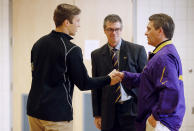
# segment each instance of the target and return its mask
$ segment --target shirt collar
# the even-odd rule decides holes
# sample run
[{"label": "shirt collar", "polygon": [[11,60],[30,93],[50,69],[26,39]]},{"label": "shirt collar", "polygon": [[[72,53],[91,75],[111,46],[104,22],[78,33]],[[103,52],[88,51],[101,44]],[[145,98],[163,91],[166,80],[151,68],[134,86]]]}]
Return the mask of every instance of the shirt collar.
[{"label": "shirt collar", "polygon": [[171,40],[167,40],[162,42],[154,49],[153,54],[155,54],[160,50],[167,45],[172,44],[172,41]]},{"label": "shirt collar", "polygon": [[52,33],[56,34],[62,37],[64,37],[69,40],[70,40],[74,39],[69,35],[62,32],[58,32],[54,30],[52,30]]},{"label": "shirt collar", "polygon": [[172,41],[171,40],[167,40],[162,42],[154,49],[154,51],[153,52],[149,52],[148,56],[148,60],[149,60],[160,50],[165,46],[172,43]]}]

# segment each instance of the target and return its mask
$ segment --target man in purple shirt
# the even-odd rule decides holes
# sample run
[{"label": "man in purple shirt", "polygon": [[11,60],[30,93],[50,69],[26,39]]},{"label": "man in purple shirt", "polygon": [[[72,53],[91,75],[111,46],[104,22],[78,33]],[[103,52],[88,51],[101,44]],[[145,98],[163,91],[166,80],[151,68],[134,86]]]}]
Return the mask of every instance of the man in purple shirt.
[{"label": "man in purple shirt", "polygon": [[182,67],[180,58],[176,49],[171,40],[173,36],[175,26],[173,21],[171,17],[165,14],[155,14],[149,17],[149,23],[147,27],[147,30],[145,34],[147,36],[148,44],[152,46],[156,47],[153,52],[149,54],[149,60],[147,64],[142,73],[137,73],[125,72],[121,73],[124,77],[122,83],[128,90],[134,86],[139,87],[138,104],[137,130],[138,131],[171,131],[178,131],[181,126],[185,112],[185,103],[182,72]]}]

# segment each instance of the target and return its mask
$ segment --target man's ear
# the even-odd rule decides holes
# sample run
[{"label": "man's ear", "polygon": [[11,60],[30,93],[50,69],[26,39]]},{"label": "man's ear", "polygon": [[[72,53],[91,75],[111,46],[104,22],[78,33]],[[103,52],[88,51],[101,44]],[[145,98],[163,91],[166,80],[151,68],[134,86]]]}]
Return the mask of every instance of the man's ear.
[{"label": "man's ear", "polygon": [[70,24],[69,20],[65,19],[63,22],[63,26],[65,26],[65,27],[69,25]]},{"label": "man's ear", "polygon": [[159,33],[161,37],[166,37],[164,31],[162,27],[161,27],[157,30],[159,30]]},{"label": "man's ear", "polygon": [[164,32],[161,26],[158,30],[160,31],[158,32],[164,34]]}]

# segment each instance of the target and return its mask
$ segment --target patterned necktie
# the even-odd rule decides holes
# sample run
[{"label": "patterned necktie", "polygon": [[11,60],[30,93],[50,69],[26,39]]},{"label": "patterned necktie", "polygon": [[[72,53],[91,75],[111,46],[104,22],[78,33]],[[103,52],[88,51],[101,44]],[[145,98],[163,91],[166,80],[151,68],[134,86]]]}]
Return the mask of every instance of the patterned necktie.
[{"label": "patterned necktie", "polygon": [[[118,70],[119,69],[118,62],[117,49],[113,48],[112,51],[112,62],[114,69]],[[115,85],[115,89],[114,92],[115,90],[114,95],[114,102],[116,103],[121,99],[120,84],[121,83],[119,83]]]}]

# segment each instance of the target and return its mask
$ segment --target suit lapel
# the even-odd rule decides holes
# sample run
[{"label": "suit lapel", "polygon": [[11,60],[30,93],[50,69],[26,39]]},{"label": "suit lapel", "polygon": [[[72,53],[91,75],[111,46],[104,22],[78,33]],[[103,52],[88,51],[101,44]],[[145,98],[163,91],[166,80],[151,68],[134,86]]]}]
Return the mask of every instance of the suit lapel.
[{"label": "suit lapel", "polygon": [[[122,40],[121,47],[120,46],[119,62],[119,70],[122,71],[127,69],[124,69],[128,67],[128,63],[131,61],[132,61],[130,56],[128,55],[130,54],[127,46],[124,40]],[[104,65],[105,70],[108,70],[109,72],[113,70],[114,68],[112,64],[112,60],[110,55],[110,51],[108,45],[109,44],[106,44],[102,51],[102,55],[101,58]]]},{"label": "suit lapel", "polygon": [[121,47],[120,48],[119,63],[119,69],[120,71],[127,70],[124,68],[128,65],[128,61],[130,58],[128,55],[128,49],[124,40],[122,40]]},{"label": "suit lapel", "polygon": [[112,60],[110,55],[110,51],[107,43],[105,46],[105,48],[103,48],[102,53],[102,57],[101,58],[104,65],[104,68],[109,71],[109,72],[113,70]]}]

